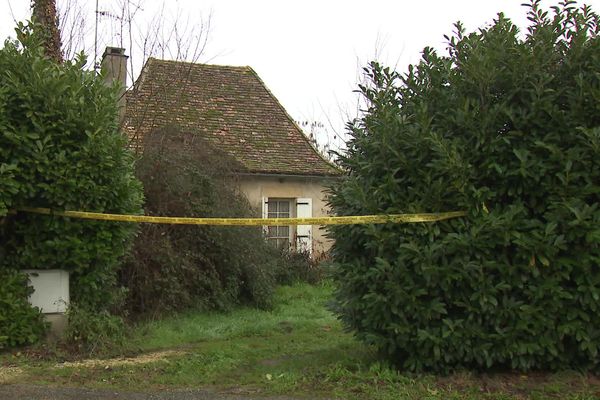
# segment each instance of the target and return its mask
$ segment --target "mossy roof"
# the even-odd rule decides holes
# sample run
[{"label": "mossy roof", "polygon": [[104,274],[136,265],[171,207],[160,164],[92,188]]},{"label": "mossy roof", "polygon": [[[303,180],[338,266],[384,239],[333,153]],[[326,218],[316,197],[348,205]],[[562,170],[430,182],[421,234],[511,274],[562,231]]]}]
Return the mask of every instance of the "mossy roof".
[{"label": "mossy roof", "polygon": [[168,126],[201,135],[213,145],[231,155],[242,165],[243,172],[254,173],[324,176],[340,175],[339,169],[322,157],[252,68],[212,65],[160,60],[151,58],[146,64],[133,89],[127,93],[127,106],[125,116],[125,129],[135,145],[139,145],[145,133]]}]

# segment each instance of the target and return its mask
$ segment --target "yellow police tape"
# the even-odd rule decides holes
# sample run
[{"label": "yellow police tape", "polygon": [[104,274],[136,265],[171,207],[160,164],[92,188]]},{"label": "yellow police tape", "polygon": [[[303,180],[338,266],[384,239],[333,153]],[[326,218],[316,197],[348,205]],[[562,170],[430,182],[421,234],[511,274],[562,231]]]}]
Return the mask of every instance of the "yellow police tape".
[{"label": "yellow police tape", "polygon": [[136,215],[108,214],[101,213],[74,211],[57,211],[46,208],[36,208],[20,207],[17,211],[74,218],[110,221],[163,224],[200,225],[254,226],[275,225],[342,225],[365,224],[400,223],[434,222],[466,216],[466,212],[459,211],[440,213],[400,214],[355,216],[320,217],[310,218],[199,218],[177,217],[163,217]]}]

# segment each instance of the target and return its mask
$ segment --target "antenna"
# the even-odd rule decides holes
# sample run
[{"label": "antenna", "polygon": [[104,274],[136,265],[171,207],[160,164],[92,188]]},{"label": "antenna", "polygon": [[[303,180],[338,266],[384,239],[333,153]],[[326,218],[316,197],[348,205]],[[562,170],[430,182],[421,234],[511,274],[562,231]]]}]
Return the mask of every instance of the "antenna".
[{"label": "antenna", "polygon": [[[101,11],[99,8],[99,0],[95,0],[95,22],[94,45],[94,70],[96,71],[100,68],[100,64],[98,61],[98,29],[99,21],[100,17],[106,17],[113,20],[120,20],[122,25],[124,18],[119,16],[115,14],[110,11]],[[135,11],[142,10],[143,12],[143,8],[141,6],[141,2],[137,3],[137,4],[130,0],[126,0],[126,4],[135,6]],[[131,16],[129,16],[130,20],[131,22]],[[112,24],[111,29],[112,31]]]},{"label": "antenna", "polygon": [[98,56],[97,51],[98,53],[98,30],[99,8],[99,0],[96,0],[95,7],[95,27],[94,48],[94,70],[97,71],[98,69]]}]

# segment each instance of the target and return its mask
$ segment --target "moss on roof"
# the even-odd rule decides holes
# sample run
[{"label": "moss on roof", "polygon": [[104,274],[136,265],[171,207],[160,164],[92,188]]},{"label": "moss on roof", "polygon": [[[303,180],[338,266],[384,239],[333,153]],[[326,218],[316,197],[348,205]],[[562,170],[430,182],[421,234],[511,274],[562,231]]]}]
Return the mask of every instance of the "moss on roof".
[{"label": "moss on roof", "polygon": [[143,134],[168,125],[199,134],[218,148],[232,155],[245,169],[239,172],[303,175],[339,175],[340,171],[318,153],[300,129],[254,71],[249,67],[234,67],[159,60],[150,58],[134,87],[127,95],[127,107],[125,117],[125,129],[135,143],[140,144]]}]

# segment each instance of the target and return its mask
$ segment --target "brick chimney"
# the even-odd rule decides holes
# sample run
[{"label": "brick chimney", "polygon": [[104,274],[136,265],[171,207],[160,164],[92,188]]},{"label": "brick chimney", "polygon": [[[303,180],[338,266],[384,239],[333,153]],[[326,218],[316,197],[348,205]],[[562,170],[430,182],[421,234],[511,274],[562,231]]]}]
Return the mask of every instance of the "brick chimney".
[{"label": "brick chimney", "polygon": [[101,63],[101,67],[105,80],[108,85],[112,85],[115,81],[120,83],[119,100],[119,108],[120,120],[122,120],[125,112],[125,91],[127,80],[127,62],[128,56],[125,55],[125,49],[116,47],[107,47],[104,52]]}]

